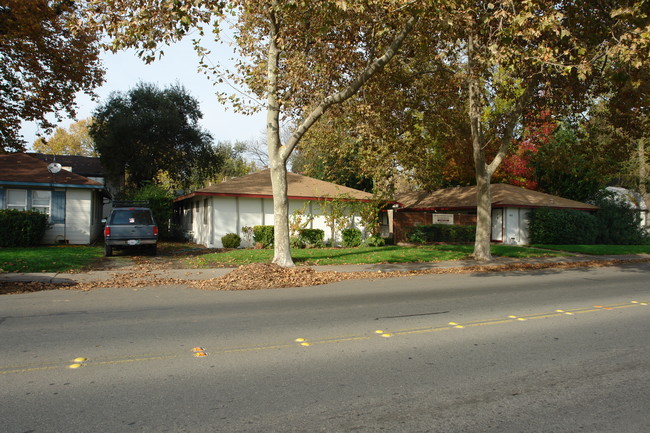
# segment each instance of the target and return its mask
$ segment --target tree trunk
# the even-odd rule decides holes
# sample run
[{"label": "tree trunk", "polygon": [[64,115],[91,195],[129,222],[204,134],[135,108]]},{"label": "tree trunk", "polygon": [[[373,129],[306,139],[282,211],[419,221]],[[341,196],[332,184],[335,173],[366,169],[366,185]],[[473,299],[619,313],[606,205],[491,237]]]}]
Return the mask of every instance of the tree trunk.
[{"label": "tree trunk", "polygon": [[[646,185],[647,183],[648,167],[645,148],[645,144],[646,138],[642,136],[638,141],[637,147],[639,168],[638,167],[639,187],[639,191],[646,206],[646,209],[650,211],[650,197],[648,193]],[[647,217],[650,217],[650,215],[647,214]]]},{"label": "tree trunk", "polygon": [[272,187],[274,199],[274,257],[272,262],[283,267],[293,267],[294,263],[291,256],[290,245],[289,220],[289,210],[287,192],[287,174],[286,163],[281,161],[276,161],[276,163],[271,163],[271,173]]},{"label": "tree trunk", "polygon": [[287,170],[286,163],[289,156],[285,154],[280,137],[280,103],[278,99],[278,70],[280,50],[277,44],[277,40],[279,32],[279,25],[275,12],[277,6],[275,2],[269,13],[270,25],[267,72],[267,139],[274,207],[274,257],[272,262],[283,267],[290,267],[294,266],[290,250],[289,220],[288,209]]},{"label": "tree trunk", "polygon": [[490,184],[491,180],[491,173],[487,164],[483,147],[484,135],[482,129],[481,117],[482,113],[482,101],[479,78],[474,73],[472,66],[474,43],[474,39],[470,36],[468,43],[468,79],[469,95],[468,108],[471,132],[477,187],[477,222],[474,251],[473,255],[475,260],[480,261],[491,260],[490,242],[491,220],[491,201],[492,201]]},{"label": "tree trunk", "polygon": [[487,261],[492,259],[491,252],[491,222],[492,198],[490,182],[490,176],[485,174],[477,174],[476,178],[477,182],[477,220],[475,241],[473,257],[478,261]]},{"label": "tree trunk", "polygon": [[536,76],[529,77],[528,82],[524,82],[522,92],[514,102],[509,112],[501,114],[504,127],[500,135],[500,141],[498,150],[491,162],[487,163],[485,152],[486,143],[482,118],[485,104],[484,95],[491,92],[484,90],[482,80],[474,66],[474,37],[470,36],[468,40],[467,60],[468,100],[468,107],[477,185],[477,223],[474,252],[474,259],[480,261],[486,261],[492,258],[490,249],[491,239],[492,211],[491,178],[505,157],[513,138],[515,128],[535,86],[537,78]]},{"label": "tree trunk", "polygon": [[281,141],[279,132],[280,126],[279,120],[281,107],[278,95],[278,81],[280,50],[278,43],[280,32],[280,21],[276,14],[279,2],[274,0],[269,9],[269,43],[267,57],[267,136],[274,205],[274,254],[273,263],[286,267],[294,266],[290,250],[289,214],[288,209],[287,170],[286,165],[290,155],[304,134],[332,105],[341,103],[352,96],[373,76],[380,71],[396,54],[404,41],[417,22],[417,17],[413,16],[407,21],[404,27],[396,36],[384,53],[373,61],[344,89],[327,97],[319,104],[315,108],[295,130],[284,146]]}]

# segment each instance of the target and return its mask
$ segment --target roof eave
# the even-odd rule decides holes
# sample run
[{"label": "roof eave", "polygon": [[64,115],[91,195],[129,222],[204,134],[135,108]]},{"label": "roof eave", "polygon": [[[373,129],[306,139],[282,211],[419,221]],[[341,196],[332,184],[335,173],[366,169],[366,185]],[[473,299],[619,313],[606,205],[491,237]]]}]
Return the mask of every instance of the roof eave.
[{"label": "roof eave", "polygon": [[[493,204],[491,208],[527,208],[531,209],[538,208],[566,209],[586,211],[595,211],[600,208],[596,206],[592,207],[565,207],[561,206],[539,205],[515,204]],[[401,207],[396,210],[399,211],[428,211],[435,212],[439,211],[462,210],[473,210],[477,209],[477,206],[460,206],[446,207],[440,206],[442,207]]]},{"label": "roof eave", "polygon": [[47,183],[43,182],[31,182],[9,181],[0,181],[0,185],[7,186],[17,186],[40,187],[45,187],[68,188],[96,189],[105,189],[104,185],[97,185],[75,184]]},{"label": "roof eave", "polygon": [[[254,194],[232,193],[207,192],[196,191],[185,195],[180,196],[173,201],[178,202],[195,197],[235,197],[252,198],[273,199],[273,195],[265,194]],[[287,199],[297,200],[332,201],[338,198],[326,197],[302,196],[296,196],[288,195]],[[374,199],[360,199],[352,198],[350,199],[344,198],[343,201],[355,201],[370,202]]]}]

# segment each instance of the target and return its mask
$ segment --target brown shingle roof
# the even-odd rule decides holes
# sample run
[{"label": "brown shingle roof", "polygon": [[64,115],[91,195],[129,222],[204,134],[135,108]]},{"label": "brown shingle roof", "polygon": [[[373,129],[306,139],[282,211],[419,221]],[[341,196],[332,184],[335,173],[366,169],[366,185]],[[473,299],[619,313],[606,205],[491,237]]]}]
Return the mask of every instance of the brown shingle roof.
[{"label": "brown shingle roof", "polygon": [[[313,199],[332,198],[343,195],[358,200],[372,200],[372,194],[351,188],[292,173],[287,173],[288,197],[298,199]],[[191,194],[179,198],[178,200],[198,195],[214,195],[260,197],[273,197],[271,182],[270,169],[236,178],[198,190]]]},{"label": "brown shingle roof", "polygon": [[73,155],[57,155],[38,153],[27,153],[28,155],[39,159],[47,163],[56,162],[60,163],[63,167],[72,167],[72,172],[89,177],[104,177],[104,169],[99,158]]},{"label": "brown shingle roof", "polygon": [[0,184],[29,186],[35,184],[42,186],[57,185],[96,188],[103,188],[103,184],[77,174],[62,170],[54,176],[47,170],[48,164],[36,158],[23,153],[11,153],[9,154],[0,155]]},{"label": "brown shingle roof", "polygon": [[[541,207],[564,208],[587,210],[595,210],[599,207],[584,203],[507,184],[492,184],[492,207],[519,207],[534,208]],[[476,185],[467,187],[455,187],[438,190],[431,193],[417,192],[404,194],[398,197],[398,201],[402,207],[412,210],[475,209],[477,205],[476,194]]]}]

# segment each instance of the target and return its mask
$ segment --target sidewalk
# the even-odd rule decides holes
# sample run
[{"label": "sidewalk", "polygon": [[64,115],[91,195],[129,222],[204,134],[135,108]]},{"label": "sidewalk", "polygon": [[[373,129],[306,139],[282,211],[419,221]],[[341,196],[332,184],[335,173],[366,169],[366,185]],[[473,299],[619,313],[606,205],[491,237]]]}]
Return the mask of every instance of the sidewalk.
[{"label": "sidewalk", "polygon": [[[521,259],[499,257],[487,262],[478,262],[471,260],[413,263],[395,263],[352,265],[336,265],[310,266],[317,271],[358,272],[400,272],[423,271],[438,268],[466,268],[476,266],[495,266],[515,264],[539,264],[595,262],[640,262],[650,260],[650,254],[641,254],[637,255],[548,257]],[[118,275],[126,276],[142,270],[122,269],[91,271],[83,273],[4,273],[0,274],[0,282],[38,282],[54,284],[86,283],[97,281],[107,281]],[[231,272],[235,268],[213,268],[209,269],[154,269],[149,271],[158,278],[169,278],[183,280],[205,280],[219,277]]]}]

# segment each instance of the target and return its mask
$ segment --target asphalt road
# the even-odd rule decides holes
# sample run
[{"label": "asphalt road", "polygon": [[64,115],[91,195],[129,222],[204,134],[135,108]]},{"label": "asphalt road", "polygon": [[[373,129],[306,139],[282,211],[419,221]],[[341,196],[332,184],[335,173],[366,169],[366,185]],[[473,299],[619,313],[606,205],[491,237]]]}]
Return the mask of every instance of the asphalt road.
[{"label": "asphalt road", "polygon": [[439,275],[371,281],[353,281],[317,287],[246,292],[210,292],[174,287],[135,289],[101,289],[89,292],[57,291],[0,297],[0,432],[555,432],[650,432],[650,264],[638,264],[619,267],[486,275]]}]

